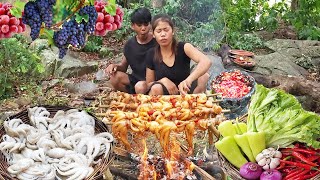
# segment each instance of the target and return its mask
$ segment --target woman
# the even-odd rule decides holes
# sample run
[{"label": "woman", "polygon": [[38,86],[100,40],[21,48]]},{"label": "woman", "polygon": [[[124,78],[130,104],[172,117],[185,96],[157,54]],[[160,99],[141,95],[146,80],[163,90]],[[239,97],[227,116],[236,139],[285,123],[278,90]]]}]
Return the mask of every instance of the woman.
[{"label": "woman", "polygon": [[[207,72],[211,65],[209,58],[189,43],[179,42],[174,38],[174,26],[170,16],[163,14],[155,16],[152,21],[153,34],[158,44],[154,48],[150,49],[147,55],[147,60],[146,81],[149,87],[148,95],[168,95],[194,93],[200,93],[205,91],[207,82],[209,78],[209,74]],[[191,73],[190,66],[190,58],[198,64]]]}]

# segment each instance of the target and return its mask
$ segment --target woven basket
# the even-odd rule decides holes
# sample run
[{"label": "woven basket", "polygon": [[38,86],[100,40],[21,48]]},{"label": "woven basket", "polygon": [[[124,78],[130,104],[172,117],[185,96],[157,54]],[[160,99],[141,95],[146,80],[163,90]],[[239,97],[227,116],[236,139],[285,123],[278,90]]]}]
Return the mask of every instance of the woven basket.
[{"label": "woven basket", "polygon": [[[228,161],[216,148],[213,149],[217,152],[218,160],[220,165],[224,170],[227,175],[233,180],[246,180],[240,176],[240,174],[239,170]],[[240,117],[239,122],[246,122],[246,115],[245,115],[241,118]],[[319,180],[320,178],[320,174],[317,175],[309,180]],[[218,137],[217,139],[219,139]]]},{"label": "woven basket", "polygon": [[[99,157],[97,158],[101,158],[101,161],[93,166],[94,170],[94,172],[86,179],[89,180],[98,180],[103,179],[103,174],[107,169],[108,168],[110,163],[113,161],[114,157],[113,151],[114,143],[112,143],[110,148],[109,153],[106,158]],[[17,180],[17,178],[13,178],[7,171],[8,165],[6,160],[4,156],[0,150],[0,179],[11,180]],[[109,132],[109,130],[105,124],[99,120],[93,115],[91,113],[87,113],[90,115],[95,119],[95,133],[108,132]],[[28,110],[26,109],[13,116],[8,117],[8,120],[12,119],[17,118],[21,119],[24,123],[29,124],[30,124],[28,114]],[[53,117],[58,110],[62,110],[64,111],[75,108],[73,108],[65,106],[42,106],[40,107],[45,107],[50,113],[50,117]],[[1,140],[2,136],[6,134],[6,133],[2,123],[0,129]]]}]

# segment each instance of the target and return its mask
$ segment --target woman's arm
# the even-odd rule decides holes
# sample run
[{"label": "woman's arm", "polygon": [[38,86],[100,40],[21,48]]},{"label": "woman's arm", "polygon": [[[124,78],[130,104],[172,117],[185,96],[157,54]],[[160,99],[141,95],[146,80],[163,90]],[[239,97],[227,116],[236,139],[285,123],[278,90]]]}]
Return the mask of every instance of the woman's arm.
[{"label": "woman's arm", "polygon": [[186,78],[187,83],[191,83],[189,84],[190,86],[192,82],[197,79],[201,76],[205,74],[209,69],[211,65],[211,62],[209,58],[192,45],[190,43],[186,43],[184,46],[184,50],[187,56],[191,59],[197,63],[197,65],[196,67],[190,75]]},{"label": "woman's arm", "polygon": [[148,68],[146,70],[146,82],[148,85],[153,82],[155,81],[155,75],[154,70],[152,70]]}]

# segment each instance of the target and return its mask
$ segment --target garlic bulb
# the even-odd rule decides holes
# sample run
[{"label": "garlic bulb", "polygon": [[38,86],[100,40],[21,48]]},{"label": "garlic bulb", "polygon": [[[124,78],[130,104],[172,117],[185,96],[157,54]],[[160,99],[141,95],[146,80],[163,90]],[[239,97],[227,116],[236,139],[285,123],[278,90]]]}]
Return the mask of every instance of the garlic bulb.
[{"label": "garlic bulb", "polygon": [[265,170],[271,169],[275,169],[280,163],[280,159],[282,156],[281,152],[273,148],[269,148],[265,149],[260,153],[256,156],[256,160],[259,165]]}]

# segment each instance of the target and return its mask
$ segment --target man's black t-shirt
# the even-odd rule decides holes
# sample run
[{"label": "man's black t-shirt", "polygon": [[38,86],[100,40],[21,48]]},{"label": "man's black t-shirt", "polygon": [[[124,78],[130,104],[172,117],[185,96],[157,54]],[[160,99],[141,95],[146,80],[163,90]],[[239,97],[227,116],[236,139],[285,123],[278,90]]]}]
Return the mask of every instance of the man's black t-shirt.
[{"label": "man's black t-shirt", "polygon": [[137,41],[136,36],[133,37],[129,39],[124,47],[124,55],[126,59],[132,70],[132,75],[137,81],[145,80],[146,72],[146,57],[147,51],[151,48],[155,46],[156,42],[154,38],[149,42],[146,44],[139,44]]},{"label": "man's black t-shirt", "polygon": [[166,77],[172,81],[177,86],[190,75],[190,58],[186,55],[184,51],[184,47],[185,43],[183,42],[179,42],[177,48],[177,55],[175,56],[175,60],[173,66],[171,67],[167,66],[163,61],[159,62],[154,59],[154,48],[150,50],[149,51],[147,55],[147,67],[155,72],[155,81],[157,81],[165,77]]}]

